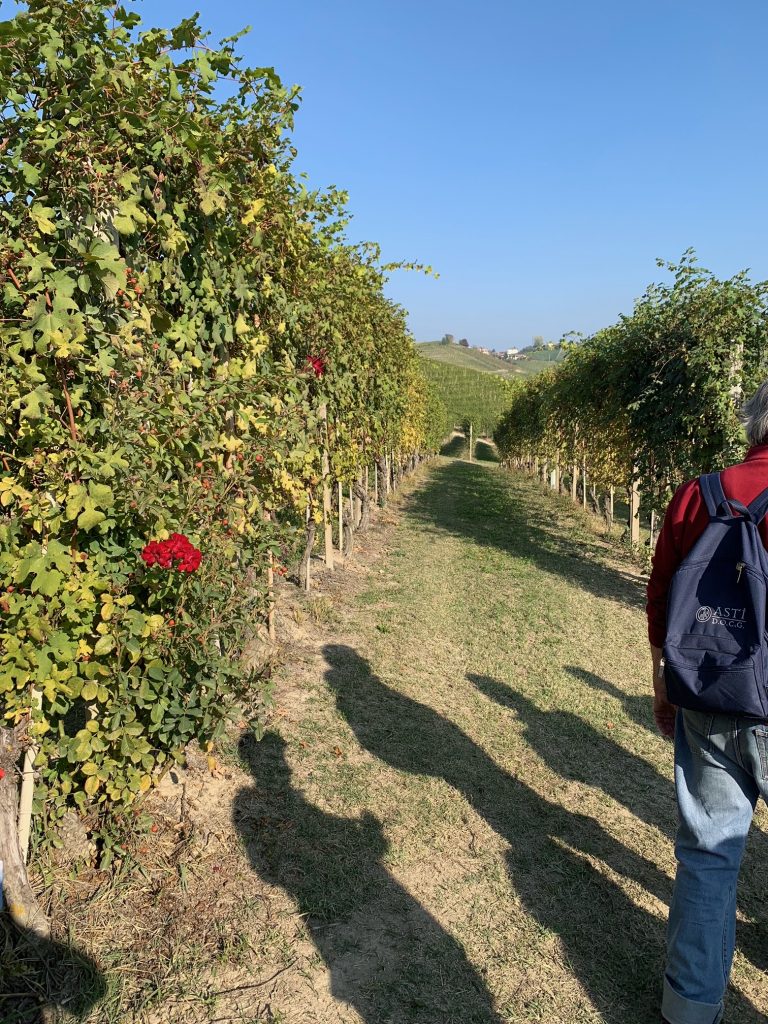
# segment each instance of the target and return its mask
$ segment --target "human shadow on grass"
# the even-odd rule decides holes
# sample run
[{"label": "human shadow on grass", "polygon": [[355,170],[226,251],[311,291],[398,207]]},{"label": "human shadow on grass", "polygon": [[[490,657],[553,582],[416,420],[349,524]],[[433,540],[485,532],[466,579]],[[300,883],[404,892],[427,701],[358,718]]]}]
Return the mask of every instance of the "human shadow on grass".
[{"label": "human shadow on grass", "polygon": [[70,944],[40,938],[14,926],[6,914],[0,914],[0,1023],[5,1024],[50,1024],[64,1014],[68,1020],[83,1020],[106,993],[105,978],[91,959]]},{"label": "human shadow on grass", "polygon": [[[489,677],[470,673],[466,676],[479,690],[496,703],[513,711],[525,727],[525,740],[544,762],[562,778],[576,781],[603,791],[639,819],[657,828],[673,843],[677,826],[677,813],[673,784],[644,759],[628,751],[576,715],[562,709],[544,710],[506,684]],[[739,945],[742,952],[758,969],[768,970],[768,917],[766,910],[764,866],[768,859],[768,838],[761,830],[753,830],[749,838],[747,854],[738,893],[739,908],[750,921],[739,923]],[[596,688],[624,698],[641,723],[646,725],[646,713],[640,709],[639,701],[651,708],[651,697],[639,698],[625,694],[606,681],[584,670],[571,669],[572,674],[585,681],[600,681]],[[756,872],[753,865],[761,865]]]},{"label": "human shadow on grass", "polygon": [[[544,508],[540,496],[528,488],[511,489],[511,477],[503,471],[463,461],[453,461],[435,467],[423,486],[413,491],[404,501],[404,508],[408,515],[429,529],[465,537],[480,545],[498,548],[551,574],[567,580],[599,597],[606,597],[630,607],[642,607],[645,600],[645,585],[630,573],[624,573],[605,564],[605,548],[581,532],[574,538],[556,525],[550,526],[554,514]],[[572,514],[572,507],[568,504],[561,509],[565,515]]]},{"label": "human shadow on grass", "polygon": [[[628,717],[649,732],[655,735],[657,731],[654,724],[652,699],[650,689],[650,682],[648,685],[649,691],[647,695],[629,694],[614,684],[590,671],[577,666],[565,665],[564,670],[581,682],[593,689],[613,697],[620,701]],[[645,668],[646,674],[650,672],[650,653]]]},{"label": "human shadow on grass", "polygon": [[350,1004],[368,1024],[502,1024],[483,981],[460,945],[397,881],[383,864],[389,848],[380,821],[371,813],[349,818],[329,813],[307,800],[292,781],[284,739],[270,731],[259,743],[249,734],[241,741],[240,754],[255,779],[255,787],[241,790],[236,796],[233,817],[254,868],[265,881],[281,887],[295,900],[312,939],[328,968],[333,996]]},{"label": "human shadow on grass", "polygon": [[525,727],[524,739],[543,761],[562,778],[579,782],[603,791],[641,820],[655,827],[669,839],[674,837],[676,826],[676,807],[673,788],[668,780],[644,759],[626,750],[572,712],[559,708],[544,710],[510,686],[490,677],[469,672],[466,677],[482,693],[496,703],[514,712]]},{"label": "human shadow on grass", "polygon": [[[664,951],[664,922],[636,904],[616,881],[593,863],[601,860],[611,872],[668,901],[672,883],[657,867],[627,848],[602,829],[592,817],[567,810],[537,793],[521,779],[503,770],[463,731],[431,709],[388,687],[372,673],[368,662],[347,646],[329,645],[324,649],[329,668],[326,676],[339,708],[363,747],[399,771],[443,779],[460,793],[508,845],[507,866],[513,888],[528,914],[547,932],[558,935],[563,948],[563,957],[604,1019],[612,1024],[657,1024]],[[765,1019],[736,992],[730,1002],[741,1024],[757,1024]]]}]

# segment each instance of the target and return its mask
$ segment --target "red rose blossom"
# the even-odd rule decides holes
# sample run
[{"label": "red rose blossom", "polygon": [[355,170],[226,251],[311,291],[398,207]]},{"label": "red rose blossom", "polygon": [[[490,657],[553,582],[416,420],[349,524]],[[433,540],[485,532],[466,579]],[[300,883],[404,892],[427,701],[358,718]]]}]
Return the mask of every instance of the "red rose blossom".
[{"label": "red rose blossom", "polygon": [[322,354],[315,356],[309,356],[307,360],[307,367],[313,371],[318,378],[322,377],[326,371],[327,367],[324,355]]},{"label": "red rose blossom", "polygon": [[193,573],[200,567],[202,556],[201,551],[193,546],[186,536],[174,532],[166,541],[150,541],[141,552],[141,557],[148,568],[157,565],[164,569],[176,568],[179,572]]}]

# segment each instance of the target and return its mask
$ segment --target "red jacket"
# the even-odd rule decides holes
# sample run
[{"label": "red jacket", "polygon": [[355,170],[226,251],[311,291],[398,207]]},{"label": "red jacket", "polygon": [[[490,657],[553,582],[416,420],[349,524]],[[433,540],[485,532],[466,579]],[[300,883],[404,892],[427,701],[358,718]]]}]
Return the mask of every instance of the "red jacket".
[{"label": "red jacket", "polygon": [[[653,566],[647,589],[648,638],[653,646],[662,647],[666,634],[666,613],[667,595],[671,580],[678,566],[704,530],[710,520],[697,478],[680,486],[668,506],[653,558]],[[721,476],[726,497],[735,499],[747,505],[768,487],[768,444],[751,447],[743,462],[725,469]],[[768,548],[768,515],[759,526],[764,545]]]}]

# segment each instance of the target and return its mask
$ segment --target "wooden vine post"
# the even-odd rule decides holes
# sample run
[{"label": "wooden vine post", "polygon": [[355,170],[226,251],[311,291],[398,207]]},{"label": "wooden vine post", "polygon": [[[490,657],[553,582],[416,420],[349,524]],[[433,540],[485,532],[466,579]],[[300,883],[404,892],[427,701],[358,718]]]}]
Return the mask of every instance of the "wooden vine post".
[{"label": "wooden vine post", "polygon": [[[21,779],[18,820],[19,847],[25,864],[28,862],[35,780],[34,764],[39,749],[38,745],[30,742],[25,749]],[[33,707],[38,710],[42,707],[42,700],[41,693],[33,687],[31,696]],[[30,721],[33,719],[30,713]]]},{"label": "wooden vine post", "polygon": [[344,546],[343,509],[344,504],[343,489],[343,485],[340,480],[337,485],[338,499],[338,537],[339,553],[343,558],[345,549]]},{"label": "wooden vine post", "polygon": [[571,480],[570,493],[572,501],[576,504],[577,500],[578,468],[578,467],[575,461],[571,466]]},{"label": "wooden vine post", "polygon": [[316,531],[316,526],[312,511],[312,504],[311,495],[308,494],[308,499],[306,515],[306,544],[304,552],[299,568],[299,578],[300,584],[305,591],[309,592],[311,588],[311,563],[314,546]]},{"label": "wooden vine post", "polygon": [[473,426],[470,422],[469,433],[469,458],[470,464],[473,460]]},{"label": "wooden vine post", "polygon": [[640,499],[639,482],[637,474],[637,466],[632,466],[632,477],[629,489],[629,541],[631,545],[635,545],[639,544],[640,536]]},{"label": "wooden vine post", "polygon": [[583,458],[581,468],[582,490],[582,505],[585,510],[587,507],[587,477],[586,462]]},{"label": "wooden vine post", "polygon": [[322,422],[322,467],[323,507],[324,541],[325,563],[329,569],[334,569],[333,527],[332,520],[332,501],[330,477],[330,468],[328,448],[328,437],[327,406],[324,402],[319,411],[320,418]]}]

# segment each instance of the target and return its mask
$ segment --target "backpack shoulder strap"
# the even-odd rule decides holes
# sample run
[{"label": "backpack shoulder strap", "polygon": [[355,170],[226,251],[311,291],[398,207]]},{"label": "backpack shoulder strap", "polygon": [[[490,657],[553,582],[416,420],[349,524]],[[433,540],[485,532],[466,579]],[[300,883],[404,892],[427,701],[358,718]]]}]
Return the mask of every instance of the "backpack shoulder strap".
[{"label": "backpack shoulder strap", "polygon": [[727,511],[731,511],[728,506],[728,501],[725,495],[719,473],[712,473],[703,475],[699,479],[699,485],[711,519],[716,518],[723,505]]},{"label": "backpack shoulder strap", "polygon": [[756,524],[759,524],[768,513],[768,488],[766,488],[752,501],[748,507],[751,517]]}]

